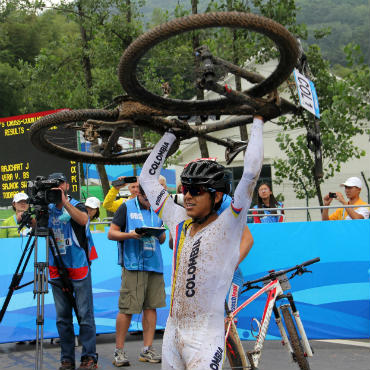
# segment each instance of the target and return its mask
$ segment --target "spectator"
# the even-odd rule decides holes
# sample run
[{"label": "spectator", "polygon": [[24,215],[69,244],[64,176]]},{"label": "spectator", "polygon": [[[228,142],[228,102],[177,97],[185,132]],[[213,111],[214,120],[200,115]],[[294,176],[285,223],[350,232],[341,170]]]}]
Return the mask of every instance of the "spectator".
[{"label": "spectator", "polygon": [[[79,338],[82,345],[81,363],[79,369],[97,369],[96,330],[94,316],[90,261],[93,257],[90,241],[89,219],[85,205],[67,195],[69,188],[66,176],[60,172],[49,175],[49,179],[58,180],[61,193],[61,203],[49,204],[49,226],[54,234],[61,259],[68,273],[68,279],[73,288],[74,296],[80,320]],[[61,354],[61,366],[58,370],[75,370],[75,339],[72,313],[73,301],[64,293],[65,285],[61,279],[53,253],[49,252],[49,269],[50,277],[53,281],[52,288],[56,311],[56,324],[60,338]]]},{"label": "spectator", "polygon": [[99,218],[100,212],[99,210],[100,206],[100,201],[98,198],[94,197],[90,197],[86,199],[85,204],[88,214],[90,221],[94,220]]},{"label": "spectator", "polygon": [[345,207],[336,209],[329,217],[328,213],[328,209],[323,209],[322,214],[322,221],[331,220],[340,220],[363,219],[369,219],[369,208],[367,207],[349,208],[345,206],[350,205],[365,205],[366,203],[360,199],[360,194],[362,187],[362,181],[357,177],[350,177],[343,183],[339,186],[344,186],[345,190],[346,197],[348,198],[348,201],[345,200],[343,195],[341,192],[331,193],[327,194],[324,198],[324,206],[329,206],[335,197],[341,204]]},{"label": "spectator", "polygon": [[[119,186],[112,186],[105,198],[103,203],[103,207],[108,211],[112,212],[116,212],[118,209],[126,199],[122,198],[116,199],[120,189],[126,186],[125,182],[124,184],[123,184]],[[137,182],[133,183],[129,183],[128,185],[128,189],[130,193],[128,200],[135,198],[138,194],[139,188],[139,184],[140,183]],[[118,177],[118,180],[124,180],[125,177]]]},{"label": "spectator", "polygon": [[[277,201],[272,192],[270,184],[265,183],[261,183],[258,188],[257,204],[253,207],[254,209],[271,208],[283,208],[283,204],[281,202]],[[263,210],[255,211],[252,211],[253,215],[253,223],[268,223],[283,222],[283,218],[284,210],[273,211]],[[264,216],[258,216],[260,215],[266,215]]]},{"label": "spectator", "polygon": [[159,239],[152,237],[146,237],[135,232],[135,228],[146,226],[160,227],[162,222],[152,209],[144,192],[140,186],[138,196],[122,204],[115,214],[108,233],[108,238],[119,242],[119,263],[122,267],[122,282],[118,304],[119,308],[116,321],[116,346],[113,363],[116,367],[129,366],[129,361],[124,350],[125,339],[130,325],[133,314],[143,313],[142,320],[144,345],[138,359],[144,362],[157,363],[161,361],[161,357],[152,346],[156,325],[156,309],[166,305],[163,272],[163,264],[160,246],[165,240],[165,232],[160,235]]},{"label": "spectator", "polygon": [[[99,217],[100,215],[100,200],[96,197],[90,197],[86,199],[85,204],[86,210],[87,210],[90,222],[93,221],[99,220],[100,221]],[[104,232],[104,225],[100,224],[101,225],[91,225],[90,223],[90,230],[92,233],[99,232]],[[94,243],[92,239],[90,241],[92,246]]]},{"label": "spectator", "polygon": [[[15,212],[15,214],[4,220],[1,226],[17,226],[20,221],[22,216],[24,212],[28,210],[29,206],[28,201],[28,195],[22,192],[14,195],[12,205],[12,207]],[[19,237],[20,235],[17,228],[8,228],[6,229],[0,229],[0,238],[8,238]],[[25,227],[21,231],[21,235],[27,235],[30,229]]]},{"label": "spectator", "polygon": [[160,175],[158,180],[159,182],[166,191],[167,189],[167,185],[166,178],[164,176]]}]

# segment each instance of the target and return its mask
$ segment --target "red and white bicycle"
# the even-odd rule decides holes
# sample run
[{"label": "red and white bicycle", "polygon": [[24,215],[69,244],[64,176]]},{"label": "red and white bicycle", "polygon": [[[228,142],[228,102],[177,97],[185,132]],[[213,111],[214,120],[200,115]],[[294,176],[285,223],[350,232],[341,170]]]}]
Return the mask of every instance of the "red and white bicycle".
[{"label": "red and white bicycle", "polygon": [[[242,293],[252,289],[260,289],[232,312],[226,307],[227,318],[226,319],[226,353],[232,369],[258,369],[263,347],[270,321],[272,313],[274,313],[276,323],[280,332],[283,345],[288,351],[301,370],[309,370],[308,357],[313,357],[313,352],[304,329],[300,316],[291,293],[284,293],[291,288],[289,280],[296,276],[309,272],[305,267],[320,261],[320,258],[315,258],[291,268],[279,271],[270,271],[268,275],[258,279],[246,282],[243,286],[245,288]],[[235,316],[248,305],[259,297],[264,293],[268,294],[262,317],[260,322],[254,319],[258,324],[258,332],[254,345],[253,350],[245,352],[241,343],[234,321]],[[256,285],[258,283],[264,283],[263,287]],[[293,272],[290,277],[285,274]]]}]

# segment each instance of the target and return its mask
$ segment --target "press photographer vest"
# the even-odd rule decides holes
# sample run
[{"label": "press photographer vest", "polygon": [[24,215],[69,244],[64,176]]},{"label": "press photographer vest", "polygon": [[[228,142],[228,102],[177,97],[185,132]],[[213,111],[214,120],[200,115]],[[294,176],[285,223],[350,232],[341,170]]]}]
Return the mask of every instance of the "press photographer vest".
[{"label": "press photographer vest", "polygon": [[[163,264],[159,240],[154,237],[149,238],[135,239],[128,239],[118,243],[118,264],[125,267],[128,270],[153,271],[154,272],[163,273]],[[140,208],[137,198],[135,198],[125,202],[127,208],[126,219],[126,228],[125,232],[129,232],[140,227],[158,227],[162,225],[162,221],[154,212],[151,208],[148,210]]]},{"label": "press photographer vest", "polygon": [[[98,257],[97,256],[93,241],[89,227],[89,220],[85,227],[86,239],[79,241],[74,231],[71,223],[69,214],[65,211],[64,207],[60,210],[52,203],[49,207],[49,226],[53,231],[62,260],[68,272],[69,278],[73,280],[81,280],[88,276],[90,261]],[[57,267],[52,253],[49,250],[49,271],[51,280],[59,278]],[[69,199],[71,206],[77,206],[80,202],[72,198]],[[55,248],[51,244],[49,248]]]}]

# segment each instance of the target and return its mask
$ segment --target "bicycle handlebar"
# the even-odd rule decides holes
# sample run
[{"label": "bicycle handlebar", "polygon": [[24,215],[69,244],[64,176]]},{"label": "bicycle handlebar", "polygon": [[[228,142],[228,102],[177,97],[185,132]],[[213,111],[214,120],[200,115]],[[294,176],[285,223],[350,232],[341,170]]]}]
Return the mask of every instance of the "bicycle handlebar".
[{"label": "bicycle handlebar", "polygon": [[264,281],[269,280],[274,280],[278,277],[287,273],[294,270],[298,270],[303,268],[304,267],[315,263],[320,261],[320,257],[316,257],[316,258],[306,261],[300,264],[288,269],[277,271],[272,271],[268,274],[270,275],[265,275],[264,277],[254,280],[249,281],[243,284],[243,287],[250,286],[253,284]]}]

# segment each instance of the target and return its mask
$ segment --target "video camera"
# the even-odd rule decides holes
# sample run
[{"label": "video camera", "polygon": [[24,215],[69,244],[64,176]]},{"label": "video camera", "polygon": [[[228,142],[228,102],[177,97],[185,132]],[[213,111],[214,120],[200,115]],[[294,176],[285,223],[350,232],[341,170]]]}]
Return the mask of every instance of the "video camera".
[{"label": "video camera", "polygon": [[57,188],[61,182],[56,179],[48,179],[43,176],[37,176],[34,181],[28,181],[27,188],[27,193],[29,197],[29,201],[30,205],[46,206],[51,203],[58,203],[62,201],[61,191],[53,188]]},{"label": "video camera", "polygon": [[62,197],[61,190],[57,189],[52,189],[58,187],[61,182],[57,179],[48,179],[43,176],[37,176],[34,181],[28,181],[27,186],[27,192],[29,199],[30,209],[22,214],[21,221],[20,219],[18,230],[21,230],[24,226],[31,227],[32,221],[32,215],[35,215],[37,226],[45,228],[47,227],[49,214],[48,209],[48,205],[52,203],[58,203],[62,201]]}]

